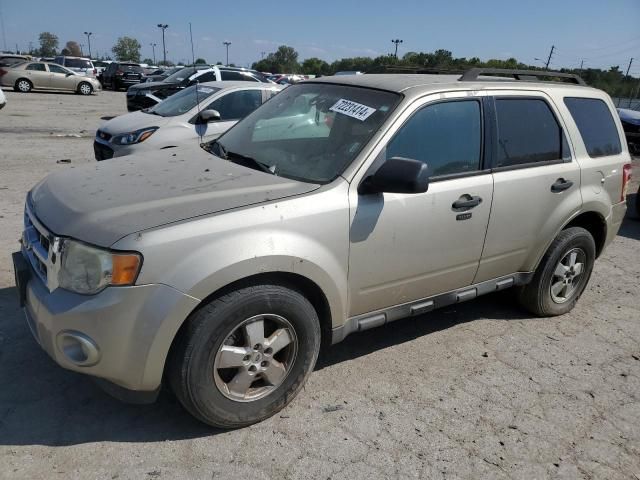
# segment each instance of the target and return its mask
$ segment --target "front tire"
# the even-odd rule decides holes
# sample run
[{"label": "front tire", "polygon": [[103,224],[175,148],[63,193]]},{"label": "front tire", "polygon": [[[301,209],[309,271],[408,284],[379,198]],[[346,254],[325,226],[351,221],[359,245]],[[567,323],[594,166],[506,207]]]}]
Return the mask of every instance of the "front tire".
[{"label": "front tire", "polygon": [[531,282],[519,290],[519,300],[522,306],[534,314],[542,317],[562,315],[572,310],[585,289],[592,272],[596,254],[595,242],[591,234],[586,230],[580,227],[572,227],[564,230],[556,237],[542,259]]},{"label": "front tire", "polygon": [[18,79],[15,84],[14,86],[14,90],[18,92],[25,93],[29,93],[33,89],[33,85],[29,80],[25,79]]},{"label": "front tire", "polygon": [[84,95],[90,95],[93,91],[93,87],[87,82],[81,82],[78,86],[77,91],[79,94]]},{"label": "front tire", "polygon": [[281,410],[297,395],[314,367],[320,347],[320,326],[317,314],[310,302],[297,290],[281,285],[270,284],[244,287],[217,298],[194,313],[177,338],[169,357],[168,376],[172,389],[183,406],[196,418],[209,425],[225,428],[243,427],[266,419]]}]

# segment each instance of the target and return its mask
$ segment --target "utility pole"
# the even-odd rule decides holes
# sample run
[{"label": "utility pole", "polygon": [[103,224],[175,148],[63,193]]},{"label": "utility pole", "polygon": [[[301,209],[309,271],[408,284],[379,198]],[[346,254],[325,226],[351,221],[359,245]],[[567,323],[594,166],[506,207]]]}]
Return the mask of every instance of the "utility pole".
[{"label": "utility pole", "polygon": [[79,56],[84,57],[83,49],[84,45],[85,44],[80,43],[79,46],[80,46],[81,54],[81,55]]},{"label": "utility pole", "polygon": [[391,42],[395,44],[395,51],[394,55],[397,60],[397,58],[398,45],[404,41],[401,39],[392,39]]},{"label": "utility pole", "polygon": [[[626,71],[625,76],[625,80],[628,78],[630,69],[633,61],[635,59],[631,58]],[[630,93],[629,106],[631,105],[631,98],[633,95],[633,87],[632,85]],[[620,102],[620,97],[618,97],[617,105],[615,106],[619,106]]]},{"label": "utility pole", "polygon": [[261,54],[261,60],[264,59],[264,55],[265,57],[266,52],[262,51]]},{"label": "utility pole", "polygon": [[231,42],[229,41],[224,41],[223,44],[224,45],[226,46],[226,64],[228,67],[229,63],[229,47],[231,44]]},{"label": "utility pole", "polygon": [[555,49],[555,47],[556,46],[552,45],[547,61],[545,67],[546,70],[548,70],[549,66],[553,53]]},{"label": "utility pole", "polygon": [[581,76],[583,69],[584,59],[581,59],[580,69],[579,70]]},{"label": "utility pole", "polygon": [[152,46],[153,58],[154,65],[157,65],[156,61],[155,50],[156,43],[150,43],[150,46]]},{"label": "utility pole", "polygon": [[158,24],[157,25],[158,28],[162,29],[162,34],[163,54],[163,62],[166,67],[166,56],[165,35],[165,31],[168,27],[170,25],[166,24],[160,24],[162,23]]},{"label": "utility pole", "polygon": [[90,37],[94,33],[85,31],[84,33],[87,37],[89,53],[89,57],[91,60],[92,56],[91,48]]}]

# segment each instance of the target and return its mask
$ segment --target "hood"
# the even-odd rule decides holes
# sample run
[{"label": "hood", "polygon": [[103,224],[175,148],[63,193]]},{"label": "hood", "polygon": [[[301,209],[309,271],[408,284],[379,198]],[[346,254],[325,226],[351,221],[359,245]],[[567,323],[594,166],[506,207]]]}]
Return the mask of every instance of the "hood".
[{"label": "hood", "polygon": [[132,85],[128,89],[128,91],[151,90],[158,90],[166,88],[174,88],[181,84],[176,82],[170,82],[156,81],[154,82],[144,82]]},{"label": "hood", "polygon": [[158,115],[150,114],[139,111],[124,114],[107,121],[102,124],[99,129],[112,135],[116,135],[135,131],[143,128],[155,126],[160,127],[168,123],[172,117],[165,117]]},{"label": "hood", "polygon": [[243,167],[209,154],[197,146],[186,146],[122,157],[80,167],[68,169],[50,175],[32,189],[30,193],[31,206],[37,218],[56,235],[72,237],[99,246],[108,247],[128,234],[191,218],[306,193],[318,189],[319,185],[290,180]]}]

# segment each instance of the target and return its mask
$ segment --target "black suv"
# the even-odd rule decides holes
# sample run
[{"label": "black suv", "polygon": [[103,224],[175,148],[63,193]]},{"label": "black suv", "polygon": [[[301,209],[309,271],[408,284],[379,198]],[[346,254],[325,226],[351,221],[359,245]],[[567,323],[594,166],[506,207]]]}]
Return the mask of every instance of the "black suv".
[{"label": "black suv", "polygon": [[102,75],[102,81],[104,89],[110,88],[113,90],[118,90],[123,88],[127,88],[133,85],[140,83],[144,77],[144,73],[142,68],[138,63],[124,62],[113,62],[105,69]]},{"label": "black suv", "polygon": [[267,83],[271,83],[264,75],[257,71],[245,69],[219,66],[198,65],[194,67],[186,67],[174,73],[162,81],[158,82],[146,82],[130,87],[127,92],[127,110],[134,111],[149,108],[177,92],[193,84],[215,81],[238,80]]}]

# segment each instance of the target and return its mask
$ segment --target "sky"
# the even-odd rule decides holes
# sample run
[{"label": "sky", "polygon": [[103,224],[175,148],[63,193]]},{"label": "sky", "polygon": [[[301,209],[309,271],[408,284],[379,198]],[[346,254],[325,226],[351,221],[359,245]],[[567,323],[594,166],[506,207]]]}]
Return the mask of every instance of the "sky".
[{"label": "sky", "polygon": [[199,0],[119,0],[79,2],[75,0],[30,0],[26,2],[0,0],[0,48],[28,50],[30,41],[37,47],[39,32],[50,31],[59,37],[61,48],[69,39],[84,44],[85,54],[88,49],[84,31],[92,31],[91,48],[93,56],[107,54],[119,36],[132,36],[142,43],[142,57],[152,57],[151,43],[156,43],[156,60],[162,57],[162,38],[158,23],[169,24],[166,34],[167,58],[181,63],[190,61],[189,21],[192,27],[196,58],[201,56],[211,63],[227,61],[223,41],[230,41],[229,62],[246,67],[283,44],[294,47],[299,53],[299,60],[317,56],[329,62],[343,57],[380,55],[393,52],[392,39],[403,39],[397,54],[415,51],[451,50],[455,57],[478,57],[483,60],[515,58],[524,63],[544,65],[552,45],[556,47],[550,67],[579,67],[583,58],[585,67],[607,68],[617,64],[624,72],[631,57],[636,57],[630,73],[640,77],[640,0],[475,0],[420,1],[400,0],[326,0],[316,1],[300,0],[254,1],[242,0],[219,2]]}]

